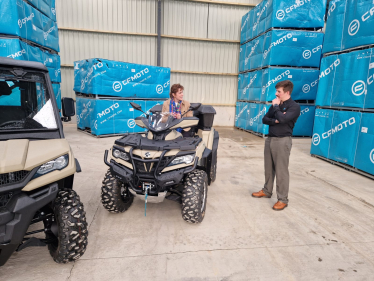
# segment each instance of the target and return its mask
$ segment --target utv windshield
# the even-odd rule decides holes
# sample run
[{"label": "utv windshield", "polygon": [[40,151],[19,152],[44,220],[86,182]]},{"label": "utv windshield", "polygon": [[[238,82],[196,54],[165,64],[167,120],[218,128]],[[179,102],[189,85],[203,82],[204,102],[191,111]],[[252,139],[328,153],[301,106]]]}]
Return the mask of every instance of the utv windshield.
[{"label": "utv windshield", "polygon": [[165,112],[161,113],[156,113],[152,115],[150,115],[148,120],[149,122],[149,128],[154,131],[162,131],[171,127],[176,124],[174,123],[176,122],[172,122],[176,119],[168,112]]},{"label": "utv windshield", "polygon": [[21,76],[23,77],[16,76],[9,71],[0,69],[0,132],[5,131],[13,130],[57,129],[57,124],[52,103],[46,87],[44,76],[40,73],[28,72]]}]

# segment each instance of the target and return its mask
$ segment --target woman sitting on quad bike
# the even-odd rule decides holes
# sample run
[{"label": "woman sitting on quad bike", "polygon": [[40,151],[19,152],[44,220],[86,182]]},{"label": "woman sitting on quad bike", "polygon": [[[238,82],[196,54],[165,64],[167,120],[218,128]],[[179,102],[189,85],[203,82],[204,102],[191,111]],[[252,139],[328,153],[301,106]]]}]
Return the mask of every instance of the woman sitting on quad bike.
[{"label": "woman sitting on quad bike", "polygon": [[[171,86],[170,95],[170,100],[165,101],[163,105],[162,112],[167,116],[165,113],[171,112],[170,113],[173,117],[177,119],[181,119],[182,117],[193,117],[193,112],[189,111],[190,107],[190,103],[187,101],[183,99],[184,92],[183,94],[184,87],[180,84],[174,84]],[[183,129],[179,128],[175,130],[179,132],[185,137],[189,137],[191,135],[190,130],[190,128]]]}]

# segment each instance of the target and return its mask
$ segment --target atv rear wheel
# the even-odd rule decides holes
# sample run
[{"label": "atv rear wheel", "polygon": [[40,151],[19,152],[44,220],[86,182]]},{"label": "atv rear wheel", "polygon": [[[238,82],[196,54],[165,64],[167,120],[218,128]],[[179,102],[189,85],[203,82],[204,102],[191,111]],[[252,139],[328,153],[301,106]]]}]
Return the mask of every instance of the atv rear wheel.
[{"label": "atv rear wheel", "polygon": [[185,181],[183,192],[182,201],[182,216],[184,220],[190,223],[201,223],[204,218],[205,214],[207,198],[208,184],[208,177],[205,171],[200,170],[196,170],[191,172],[186,176]]},{"label": "atv rear wheel", "polygon": [[102,183],[101,201],[105,209],[112,213],[118,213],[125,212],[131,205],[133,201],[133,195],[129,191],[127,186],[122,182],[117,179],[111,174],[110,170],[108,170]]},{"label": "atv rear wheel", "polygon": [[68,189],[60,190],[53,204],[54,222],[50,222],[45,221],[45,227],[47,223],[50,230],[46,232],[46,238],[52,242],[48,244],[49,251],[55,262],[60,263],[65,263],[76,260],[82,256],[86,250],[87,244],[87,238],[88,234],[87,225],[84,208],[79,197],[74,190]]},{"label": "atv rear wheel", "polygon": [[217,163],[217,156],[212,156],[212,159],[210,164],[209,179],[209,185],[215,181],[216,179]]}]

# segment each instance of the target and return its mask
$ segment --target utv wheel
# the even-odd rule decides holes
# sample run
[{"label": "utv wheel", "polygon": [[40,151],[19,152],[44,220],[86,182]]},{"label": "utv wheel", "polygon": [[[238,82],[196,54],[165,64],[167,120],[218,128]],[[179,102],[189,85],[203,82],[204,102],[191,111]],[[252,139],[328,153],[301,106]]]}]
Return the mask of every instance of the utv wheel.
[{"label": "utv wheel", "polygon": [[105,209],[112,213],[121,213],[126,211],[131,205],[133,201],[133,195],[129,191],[127,186],[122,182],[112,176],[112,175],[109,169],[102,183],[101,201]]},{"label": "utv wheel", "polygon": [[204,219],[206,207],[208,186],[208,177],[205,171],[200,170],[196,170],[186,175],[185,182],[183,191],[182,202],[182,216],[184,220],[190,223],[200,223]]},{"label": "utv wheel", "polygon": [[55,262],[60,263],[65,263],[76,260],[82,256],[86,250],[88,233],[85,213],[83,205],[80,201],[79,197],[74,190],[67,189],[59,191],[59,192],[54,202],[53,207],[54,216],[55,220],[50,227],[50,231],[46,232],[46,238],[52,242],[48,244],[49,251]]}]

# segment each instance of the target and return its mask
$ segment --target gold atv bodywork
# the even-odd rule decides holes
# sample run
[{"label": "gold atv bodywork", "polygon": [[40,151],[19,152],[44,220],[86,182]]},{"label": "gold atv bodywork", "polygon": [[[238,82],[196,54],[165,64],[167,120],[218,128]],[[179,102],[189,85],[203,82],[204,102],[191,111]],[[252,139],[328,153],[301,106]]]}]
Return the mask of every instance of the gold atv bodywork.
[{"label": "gold atv bodywork", "polygon": [[14,140],[11,140],[0,142],[0,174],[9,173],[23,170],[30,171],[35,168],[42,165],[63,155],[69,154],[69,163],[67,167],[59,171],[54,171],[32,180],[21,190],[24,191],[30,191],[54,182],[72,175],[76,172],[76,168],[75,159],[68,143],[66,139],[57,139],[49,140],[31,141],[27,139],[18,139]]},{"label": "gold atv bodywork", "polygon": [[[198,130],[197,134],[203,141],[199,144],[194,152],[196,153],[195,157],[199,157],[200,160],[206,147],[212,151],[215,130],[213,128],[209,131]],[[155,159],[160,157],[163,151],[159,151],[145,150],[135,149],[132,153],[136,156],[143,159]],[[133,168],[131,163],[125,161],[118,158],[113,157],[112,151],[112,147],[109,152],[109,163],[111,159],[112,160],[132,170]],[[162,173],[195,165],[194,164],[194,160],[191,164],[182,164],[176,165],[169,167],[164,168],[161,172]],[[177,138],[182,135],[178,132],[173,129],[165,138],[165,140],[172,140]],[[177,149],[174,149],[167,152],[164,156],[174,156],[181,151]],[[128,153],[132,147],[130,146],[124,146],[123,149]],[[153,134],[149,131],[147,135],[147,139],[153,139]],[[146,152],[150,153],[149,157],[144,156]],[[149,169],[151,170],[153,167],[153,163]],[[184,125],[182,120],[180,124]],[[190,125],[184,127],[190,127]]]}]

